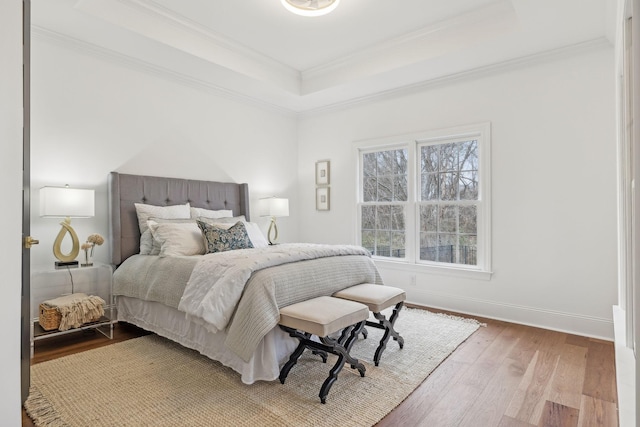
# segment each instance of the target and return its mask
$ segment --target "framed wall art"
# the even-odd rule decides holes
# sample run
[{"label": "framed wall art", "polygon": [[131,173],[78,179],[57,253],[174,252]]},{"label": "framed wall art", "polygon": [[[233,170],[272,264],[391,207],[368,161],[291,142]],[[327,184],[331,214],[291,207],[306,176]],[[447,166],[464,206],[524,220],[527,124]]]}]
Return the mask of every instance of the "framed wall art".
[{"label": "framed wall art", "polygon": [[316,185],[330,185],[330,160],[323,160],[316,162]]},{"label": "framed wall art", "polygon": [[330,187],[320,187],[316,189],[316,210],[321,211],[328,211],[330,208]]}]

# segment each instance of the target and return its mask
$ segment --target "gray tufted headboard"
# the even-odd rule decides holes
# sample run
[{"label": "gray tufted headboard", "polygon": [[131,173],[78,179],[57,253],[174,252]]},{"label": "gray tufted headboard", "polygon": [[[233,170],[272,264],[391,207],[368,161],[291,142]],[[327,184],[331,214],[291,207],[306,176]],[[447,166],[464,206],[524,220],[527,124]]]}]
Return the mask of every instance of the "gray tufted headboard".
[{"label": "gray tufted headboard", "polygon": [[162,206],[189,203],[194,207],[216,210],[225,209],[232,209],[234,216],[244,215],[249,222],[249,193],[247,184],[226,183],[183,179],[122,174],[111,171],[108,182],[109,208],[109,230],[111,263],[117,266],[129,257],[139,252],[140,235],[137,217],[134,203],[142,203]]}]

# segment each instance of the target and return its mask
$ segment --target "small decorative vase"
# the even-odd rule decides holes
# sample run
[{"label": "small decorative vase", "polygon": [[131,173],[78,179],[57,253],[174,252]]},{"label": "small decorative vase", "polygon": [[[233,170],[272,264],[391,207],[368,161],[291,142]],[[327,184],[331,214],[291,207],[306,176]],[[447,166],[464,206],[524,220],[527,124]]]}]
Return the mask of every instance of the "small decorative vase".
[{"label": "small decorative vase", "polygon": [[93,265],[91,251],[90,249],[86,249],[85,251],[84,249],[85,257],[85,262],[80,265],[83,267],[88,267]]}]

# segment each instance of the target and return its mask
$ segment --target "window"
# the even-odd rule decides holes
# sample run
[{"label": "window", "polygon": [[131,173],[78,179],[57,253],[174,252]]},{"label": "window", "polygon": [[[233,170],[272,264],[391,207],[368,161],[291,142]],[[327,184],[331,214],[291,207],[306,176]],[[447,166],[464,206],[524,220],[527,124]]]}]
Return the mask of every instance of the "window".
[{"label": "window", "polygon": [[490,271],[490,208],[489,203],[490,177],[489,162],[490,156],[489,123],[415,135],[358,143],[359,183],[358,217],[360,244],[369,250],[375,257],[429,266],[485,271]]}]

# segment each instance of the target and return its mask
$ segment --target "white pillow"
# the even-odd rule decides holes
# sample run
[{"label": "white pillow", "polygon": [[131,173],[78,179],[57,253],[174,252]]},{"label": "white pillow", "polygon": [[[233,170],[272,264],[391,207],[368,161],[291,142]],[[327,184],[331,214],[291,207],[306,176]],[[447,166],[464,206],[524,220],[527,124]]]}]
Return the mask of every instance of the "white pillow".
[{"label": "white pillow", "polygon": [[231,221],[232,218],[213,219],[201,217],[197,220],[210,224],[212,224],[224,229],[228,229],[239,221],[244,223],[248,236],[254,248],[265,247],[269,245],[268,242],[262,232],[257,223],[249,222],[246,221],[244,215],[239,217],[233,217],[233,221]]},{"label": "white pillow", "polygon": [[255,248],[262,247],[266,247],[269,245],[267,240],[263,234],[257,223],[249,222],[245,222],[245,227],[250,240]]},{"label": "white pillow", "polygon": [[136,203],[134,204],[136,211],[141,235],[140,244],[140,254],[150,254],[153,243],[152,236],[148,229],[147,221],[153,217],[167,219],[190,219],[190,204],[166,206],[147,205],[147,204]]},{"label": "white pillow", "polygon": [[[147,222],[148,226],[150,222],[163,223],[190,223],[195,224],[197,220],[189,219],[166,219],[151,217]],[[151,241],[151,247],[150,251],[147,255],[159,255],[161,250],[161,244],[158,240],[154,238],[150,228],[145,232],[150,236],[149,240]]]},{"label": "white pillow", "polygon": [[204,243],[201,230],[195,222],[181,223],[159,223],[151,220],[147,222],[154,239],[160,243],[161,247],[159,254],[160,257],[173,256],[180,256],[201,255],[205,253]]},{"label": "white pillow", "polygon": [[207,210],[209,209],[191,207],[190,210],[191,218],[195,219],[199,217],[210,218],[222,218],[233,217],[233,214],[232,210]]}]

